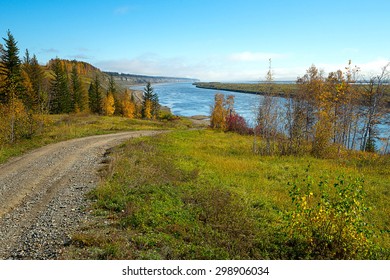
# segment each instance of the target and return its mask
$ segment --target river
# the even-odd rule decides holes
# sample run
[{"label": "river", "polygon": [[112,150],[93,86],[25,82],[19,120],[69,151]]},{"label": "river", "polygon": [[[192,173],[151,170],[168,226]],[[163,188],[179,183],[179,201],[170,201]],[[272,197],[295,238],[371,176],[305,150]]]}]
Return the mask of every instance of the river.
[{"label": "river", "polygon": [[[263,97],[259,95],[241,93],[237,92],[230,92],[207,89],[199,88],[196,87],[190,83],[177,83],[173,84],[158,84],[152,85],[154,91],[158,94],[161,105],[171,108],[173,114],[181,116],[206,115],[210,115],[212,106],[214,102],[214,95],[218,92],[228,95],[235,95],[235,102],[234,107],[237,113],[244,117],[248,123],[252,123],[254,120],[254,112],[256,107]],[[130,88],[138,90],[143,90],[144,86],[136,86]]]}]

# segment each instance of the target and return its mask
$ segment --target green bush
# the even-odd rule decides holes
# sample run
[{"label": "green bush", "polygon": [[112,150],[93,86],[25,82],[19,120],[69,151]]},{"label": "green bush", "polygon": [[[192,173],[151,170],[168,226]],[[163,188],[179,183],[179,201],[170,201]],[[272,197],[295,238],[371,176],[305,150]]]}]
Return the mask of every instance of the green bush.
[{"label": "green bush", "polygon": [[317,182],[308,175],[300,182],[289,183],[290,189],[289,194],[293,204],[293,210],[287,212],[284,230],[286,241],[288,258],[301,259],[364,259],[371,258],[373,251],[372,232],[365,220],[365,215],[369,209],[365,204],[364,181],[359,178],[345,178],[345,176],[340,176],[332,183],[325,179],[321,179]]}]

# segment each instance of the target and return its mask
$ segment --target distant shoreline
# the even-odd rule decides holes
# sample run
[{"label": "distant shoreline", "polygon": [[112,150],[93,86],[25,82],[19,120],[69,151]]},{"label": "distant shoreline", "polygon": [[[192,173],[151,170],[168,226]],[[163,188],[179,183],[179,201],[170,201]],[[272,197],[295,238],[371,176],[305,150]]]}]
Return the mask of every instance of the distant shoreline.
[{"label": "distant shoreline", "polygon": [[[261,84],[256,84],[234,83],[227,83],[211,82],[207,83],[201,82],[196,82],[192,84],[199,88],[216,90],[232,92],[237,92],[249,94],[264,95],[268,91],[267,87],[269,87],[268,85],[263,83]],[[294,94],[296,89],[296,84],[285,84],[272,84],[273,90],[275,95],[279,97],[286,97]]]}]

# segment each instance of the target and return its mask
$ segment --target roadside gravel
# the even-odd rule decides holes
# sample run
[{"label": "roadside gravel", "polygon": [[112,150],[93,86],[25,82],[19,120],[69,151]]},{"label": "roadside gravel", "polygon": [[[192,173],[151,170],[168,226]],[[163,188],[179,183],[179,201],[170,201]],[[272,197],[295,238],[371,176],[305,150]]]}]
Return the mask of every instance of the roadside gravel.
[{"label": "roadside gravel", "polygon": [[81,221],[88,218],[86,211],[88,203],[84,195],[97,185],[99,181],[98,169],[102,164],[103,156],[108,149],[132,137],[151,136],[161,133],[161,131],[136,131],[94,136],[71,140],[49,145],[33,151],[20,157],[15,158],[0,166],[0,259],[57,259],[61,253],[61,249],[70,242],[70,237]]}]

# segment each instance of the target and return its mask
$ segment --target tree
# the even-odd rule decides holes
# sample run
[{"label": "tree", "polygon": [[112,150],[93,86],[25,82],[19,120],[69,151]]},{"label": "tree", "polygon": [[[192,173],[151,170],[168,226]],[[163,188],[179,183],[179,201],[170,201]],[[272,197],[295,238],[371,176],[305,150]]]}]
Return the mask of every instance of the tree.
[{"label": "tree", "polygon": [[225,100],[224,95],[220,93],[216,93],[214,99],[214,105],[212,109],[210,121],[210,124],[211,128],[225,130],[227,127],[226,116],[227,118],[227,111],[225,107],[224,108]]},{"label": "tree", "polygon": [[154,119],[158,118],[160,109],[158,96],[154,91],[152,87],[150,82],[148,82],[144,89],[143,94],[142,115],[142,117],[149,119]]},{"label": "tree", "polygon": [[390,67],[390,62],[387,65],[383,67],[381,72],[379,75],[371,77],[362,84],[363,90],[361,96],[361,110],[363,118],[362,138],[361,145],[361,150],[371,152],[375,152],[375,140],[377,137],[377,127],[380,123],[385,114],[385,97],[390,91],[388,83],[390,77],[388,68]]},{"label": "tree", "polygon": [[279,107],[276,100],[274,95],[273,74],[272,67],[271,63],[273,62],[269,58],[269,69],[266,75],[266,79],[267,91],[263,93],[262,99],[260,99],[260,103],[258,108],[256,125],[256,129],[260,134],[261,137],[265,140],[266,144],[264,148],[260,150],[262,154],[270,155],[274,152],[271,149],[271,142],[275,141],[278,130],[279,116]]},{"label": "tree", "polygon": [[88,109],[88,97],[87,93],[82,85],[78,70],[77,63],[78,62],[74,62],[73,65],[71,75],[71,89],[72,95],[74,102],[74,107],[76,112],[79,111],[87,111]]},{"label": "tree", "polygon": [[109,77],[109,83],[107,92],[112,94],[115,95],[116,93],[116,87],[114,79],[112,73]]},{"label": "tree", "polygon": [[136,117],[136,105],[133,99],[133,95],[129,96],[128,90],[126,88],[124,95],[124,97],[122,103],[123,113],[122,113],[124,117],[131,118],[131,119]]},{"label": "tree", "polygon": [[1,48],[0,65],[0,74],[2,82],[0,85],[0,126],[1,138],[9,143],[13,143],[20,137],[26,136],[26,121],[27,119],[26,110],[22,100],[26,98],[25,90],[23,86],[23,79],[21,67],[21,62],[18,56],[19,50],[15,39],[8,29],[7,38],[3,38],[6,46]]},{"label": "tree", "polygon": [[74,103],[72,99],[69,87],[68,76],[66,71],[60,59],[56,59],[52,65],[53,77],[50,88],[50,92],[49,105],[50,113],[56,114],[63,113],[69,113],[74,111]]},{"label": "tree", "polygon": [[[104,114],[108,115],[106,114],[107,110],[106,109],[110,109],[107,111],[111,111],[113,110],[112,114],[108,114],[110,115],[114,114],[114,112],[119,115],[119,114],[123,113],[123,110],[122,105],[118,97],[118,95],[114,78],[112,74],[109,77],[109,81],[107,93],[105,99],[103,99],[103,107],[106,107],[105,109],[106,110]],[[111,105],[111,98],[113,103]],[[107,107],[108,105],[110,108]]]},{"label": "tree", "polygon": [[42,113],[45,109],[45,102],[46,104],[44,89],[44,71],[39,64],[35,55],[35,53],[31,59],[27,49],[22,67],[24,86],[27,96],[25,100],[25,104],[28,110],[34,113]]},{"label": "tree", "polygon": [[115,110],[115,103],[114,98],[112,93],[108,93],[108,95],[103,98],[102,103],[103,114],[107,116],[111,116],[114,114]]},{"label": "tree", "polygon": [[101,88],[100,81],[98,75],[96,75],[94,80],[90,85],[88,92],[89,100],[89,107],[92,113],[101,114],[102,112],[102,105]]},{"label": "tree", "polygon": [[0,103],[6,104],[10,102],[12,98],[22,98],[24,90],[23,89],[21,69],[21,62],[18,56],[19,50],[17,46],[17,42],[9,30],[8,30],[7,34],[7,38],[2,38],[5,42],[0,58],[1,62],[0,67],[0,74],[3,81],[0,88]]}]

